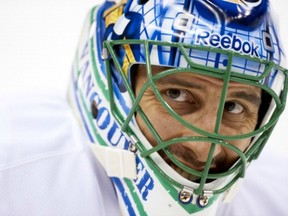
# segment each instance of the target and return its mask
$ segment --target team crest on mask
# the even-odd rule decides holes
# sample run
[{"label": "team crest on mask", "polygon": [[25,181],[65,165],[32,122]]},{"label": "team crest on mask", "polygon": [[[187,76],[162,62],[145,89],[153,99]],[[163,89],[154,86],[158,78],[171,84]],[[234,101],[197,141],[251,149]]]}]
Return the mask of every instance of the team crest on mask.
[{"label": "team crest on mask", "polygon": [[198,11],[202,11],[201,16],[210,21],[229,26],[236,26],[239,28],[241,27],[246,30],[251,29],[252,30],[261,25],[263,17],[267,11],[268,5],[267,0],[199,0],[195,1],[195,5]]},{"label": "team crest on mask", "polygon": [[226,2],[239,5],[240,6],[247,9],[259,6],[261,4],[262,0],[223,0],[221,1]]}]

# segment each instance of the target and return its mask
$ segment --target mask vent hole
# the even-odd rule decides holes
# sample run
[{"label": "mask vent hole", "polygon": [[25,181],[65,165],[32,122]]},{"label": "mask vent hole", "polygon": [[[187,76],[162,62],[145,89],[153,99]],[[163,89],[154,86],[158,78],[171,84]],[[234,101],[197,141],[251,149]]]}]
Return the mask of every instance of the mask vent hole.
[{"label": "mask vent hole", "polygon": [[98,110],[97,103],[94,101],[91,105],[91,112],[94,119],[97,119],[98,114]]}]

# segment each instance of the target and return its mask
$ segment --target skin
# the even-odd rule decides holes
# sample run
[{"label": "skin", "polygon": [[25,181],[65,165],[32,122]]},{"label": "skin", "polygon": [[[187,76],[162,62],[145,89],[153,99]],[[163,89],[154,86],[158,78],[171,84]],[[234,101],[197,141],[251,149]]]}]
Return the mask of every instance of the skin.
[{"label": "skin", "polygon": [[[156,84],[163,98],[175,112],[188,122],[200,128],[209,132],[214,131],[219,101],[221,94],[223,81],[219,79],[203,75],[187,73],[181,73],[168,76],[160,79]],[[225,104],[225,108],[220,129],[220,133],[224,135],[235,135],[248,133],[254,130],[257,123],[258,112],[261,101],[261,90],[254,86],[247,85],[242,83],[230,82]],[[182,125],[167,112],[157,99],[152,89],[147,89],[140,102],[141,108],[164,141],[178,137],[193,136],[202,136]],[[203,170],[211,144],[203,142],[186,142],[173,145],[168,149],[176,158],[189,167],[199,171]],[[238,159],[238,155],[232,151],[220,145],[216,145],[210,171],[216,173],[218,173],[226,170]],[[138,70],[135,82],[135,94],[138,95],[141,88],[147,80],[146,77],[146,69],[144,65],[140,65]],[[141,130],[149,141],[153,146],[158,145],[155,139],[140,116],[136,115],[137,122]],[[229,141],[243,152],[248,147],[251,141],[250,139]],[[157,66],[152,66],[153,75],[165,70],[164,68]],[[164,153],[160,155],[172,166],[172,164]],[[178,171],[182,176],[186,177],[187,173]]]}]

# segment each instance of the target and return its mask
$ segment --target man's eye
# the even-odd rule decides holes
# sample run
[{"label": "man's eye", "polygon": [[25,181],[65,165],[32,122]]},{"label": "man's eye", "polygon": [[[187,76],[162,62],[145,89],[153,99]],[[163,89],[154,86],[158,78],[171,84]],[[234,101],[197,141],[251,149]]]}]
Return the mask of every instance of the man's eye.
[{"label": "man's eye", "polygon": [[242,105],[236,102],[226,102],[225,105],[225,111],[226,111],[233,114],[239,114],[243,112],[244,108]]},{"label": "man's eye", "polygon": [[166,96],[167,96],[171,99],[179,102],[184,102],[188,100],[188,96],[186,92],[182,90],[176,89],[169,89],[165,92]]}]

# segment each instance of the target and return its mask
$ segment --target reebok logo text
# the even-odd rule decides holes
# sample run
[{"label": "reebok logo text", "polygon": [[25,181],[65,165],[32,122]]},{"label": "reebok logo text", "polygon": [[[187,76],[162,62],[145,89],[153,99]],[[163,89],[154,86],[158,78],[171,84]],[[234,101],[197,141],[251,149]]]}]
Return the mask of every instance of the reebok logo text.
[{"label": "reebok logo text", "polygon": [[209,46],[217,48],[221,48],[226,50],[231,49],[237,52],[245,54],[256,57],[259,57],[259,45],[256,45],[252,42],[248,42],[250,41],[240,39],[237,35],[220,35],[216,33],[211,33],[207,31],[199,32],[196,36],[196,44],[199,45]]}]

